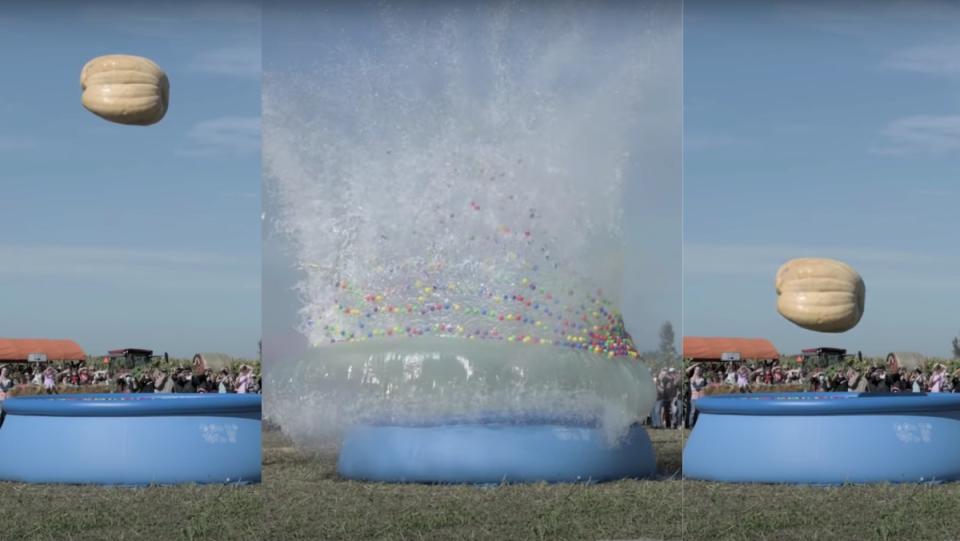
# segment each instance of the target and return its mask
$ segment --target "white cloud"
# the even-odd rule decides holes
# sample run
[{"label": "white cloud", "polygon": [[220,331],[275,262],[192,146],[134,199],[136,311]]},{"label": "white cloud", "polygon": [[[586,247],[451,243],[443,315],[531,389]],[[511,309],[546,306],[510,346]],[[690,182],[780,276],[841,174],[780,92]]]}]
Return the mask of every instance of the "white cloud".
[{"label": "white cloud", "polygon": [[200,122],[191,128],[187,135],[191,146],[181,152],[186,155],[204,156],[209,155],[258,153],[260,149],[260,117],[221,117]]},{"label": "white cloud", "polygon": [[233,46],[202,52],[192,60],[189,66],[191,70],[222,75],[231,75],[254,78],[259,78],[261,73],[261,50],[259,46]]},{"label": "white cloud", "polygon": [[886,60],[882,66],[889,68],[934,75],[960,75],[960,43],[950,44],[930,45],[913,47],[894,52]]},{"label": "white cloud", "polygon": [[876,149],[875,152],[885,154],[901,154],[913,152],[926,152],[938,154],[960,151],[960,115],[915,115],[894,120],[883,130],[882,134],[887,140],[888,146]]},{"label": "white cloud", "polygon": [[113,283],[118,282],[141,284],[148,288],[207,289],[259,289],[259,279],[255,271],[257,264],[232,256],[218,253],[162,250],[151,251],[99,246],[55,245],[0,245],[0,258],[5,262],[0,268],[0,276],[18,276],[98,279]]}]

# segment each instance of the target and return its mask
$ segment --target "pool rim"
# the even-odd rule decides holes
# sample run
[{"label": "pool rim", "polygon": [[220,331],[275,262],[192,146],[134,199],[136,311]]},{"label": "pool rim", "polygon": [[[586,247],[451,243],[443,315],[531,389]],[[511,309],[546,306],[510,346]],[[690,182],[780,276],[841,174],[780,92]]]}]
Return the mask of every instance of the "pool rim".
[{"label": "pool rim", "polygon": [[249,393],[242,394],[190,393],[83,393],[81,394],[41,395],[11,397],[1,402],[4,415],[48,416],[69,417],[117,417],[183,415],[220,415],[261,414],[261,395]]},{"label": "pool rim", "polygon": [[[604,423],[600,412],[590,411],[579,412],[575,411],[551,412],[539,411],[508,411],[485,410],[472,413],[454,413],[434,415],[411,414],[387,416],[382,414],[361,417],[351,424],[357,426],[410,428],[433,428],[459,426],[472,427],[515,426],[515,427],[554,426],[569,428],[583,428],[594,429],[603,427]],[[633,422],[638,423],[639,418]]]},{"label": "pool rim", "polygon": [[792,392],[788,393],[744,393],[707,396],[694,401],[693,405],[702,414],[740,415],[749,416],[767,415],[773,416],[841,415],[898,414],[960,412],[960,393],[868,393],[846,392]]}]

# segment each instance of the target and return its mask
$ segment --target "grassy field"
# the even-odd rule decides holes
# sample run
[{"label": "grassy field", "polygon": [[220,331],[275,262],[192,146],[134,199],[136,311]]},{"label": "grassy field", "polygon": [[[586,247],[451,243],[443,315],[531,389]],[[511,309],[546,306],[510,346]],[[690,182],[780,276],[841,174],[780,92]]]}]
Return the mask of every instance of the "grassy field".
[{"label": "grassy field", "polygon": [[335,451],[307,452],[293,447],[278,431],[264,431],[264,485],[243,487],[206,486],[131,488],[26,485],[0,482],[0,540],[201,540],[322,539],[326,540],[515,539],[583,540],[600,539],[772,540],[785,541],[854,540],[943,541],[960,539],[960,483],[936,486],[904,485],[821,487],[722,484],[677,479],[682,448],[678,431],[651,430],[662,480],[626,481],[596,485],[523,485],[486,488],[457,486],[393,485],[344,481],[335,476]]},{"label": "grassy field", "polygon": [[678,431],[656,430],[650,432],[658,455],[658,469],[665,480],[625,481],[595,485],[522,485],[485,488],[464,486],[391,485],[345,481],[335,477],[335,452],[306,453],[293,447],[276,431],[266,431],[264,445],[264,475],[267,516],[275,539],[376,540],[502,540],[679,539],[681,530],[681,488],[677,473],[680,465],[680,435]]},{"label": "grassy field", "polygon": [[683,480],[683,538],[690,541],[705,540],[847,541],[854,540],[943,541],[960,539],[960,483],[940,485],[888,485],[825,487],[811,487],[780,485],[746,485],[713,483]]},{"label": "grassy field", "polygon": [[148,541],[171,540],[258,540],[267,538],[263,506],[263,486],[200,486],[136,488],[81,486],[30,485],[13,483],[0,483],[0,540],[38,540],[61,541],[84,540],[139,540]]}]

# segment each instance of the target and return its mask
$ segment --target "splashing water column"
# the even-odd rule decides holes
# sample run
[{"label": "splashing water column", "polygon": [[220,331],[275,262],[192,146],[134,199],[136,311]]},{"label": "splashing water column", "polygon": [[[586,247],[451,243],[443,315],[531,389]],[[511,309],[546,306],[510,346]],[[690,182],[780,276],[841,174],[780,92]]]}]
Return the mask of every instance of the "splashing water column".
[{"label": "splashing water column", "polygon": [[[646,433],[635,425],[651,408],[654,391],[649,369],[641,363],[617,305],[624,258],[622,230],[624,184],[637,166],[629,152],[640,128],[636,112],[646,60],[645,34],[618,11],[500,4],[469,10],[437,9],[428,28],[414,13],[388,9],[370,16],[357,35],[317,30],[319,36],[349,36],[340,44],[318,47],[310,67],[284,69],[265,78],[263,114],[265,179],[271,227],[290,241],[300,271],[301,331],[313,346],[296,361],[280,362],[269,370],[277,421],[300,446],[342,441],[340,472],[347,477],[383,480],[439,482],[478,482],[605,479],[652,474],[653,454]],[[547,467],[547,453],[561,461]]]}]

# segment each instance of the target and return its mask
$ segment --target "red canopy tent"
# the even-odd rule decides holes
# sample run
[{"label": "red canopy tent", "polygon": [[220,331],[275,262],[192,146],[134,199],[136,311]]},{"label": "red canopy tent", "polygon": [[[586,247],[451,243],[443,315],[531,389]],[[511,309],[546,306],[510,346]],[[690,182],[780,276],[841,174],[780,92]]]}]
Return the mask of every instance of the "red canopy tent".
[{"label": "red canopy tent", "polygon": [[[769,340],[758,338],[697,337],[684,337],[683,344],[683,357],[696,362],[716,362],[726,360],[770,360],[779,359],[780,354]],[[740,359],[724,359],[731,356],[726,354],[734,354]]]},{"label": "red canopy tent", "polygon": [[86,359],[86,354],[78,344],[72,340],[56,339],[24,339],[0,338],[0,362],[27,362],[29,354],[40,353],[46,355],[48,361],[77,361]]}]

